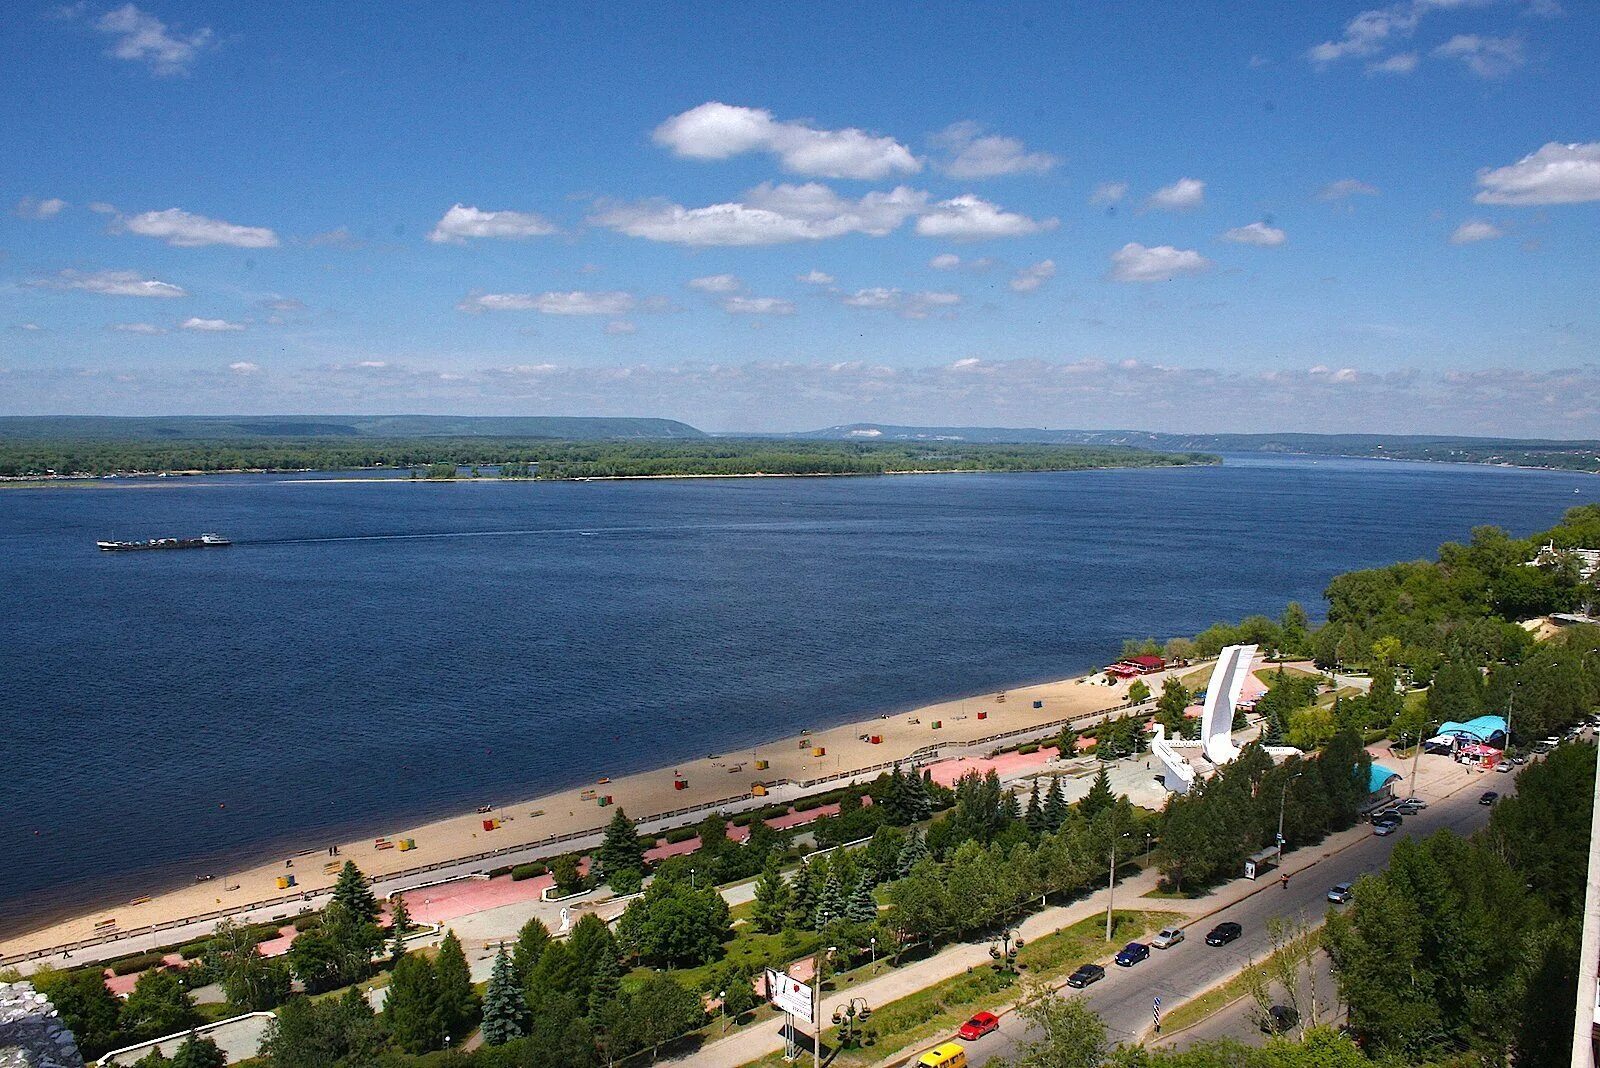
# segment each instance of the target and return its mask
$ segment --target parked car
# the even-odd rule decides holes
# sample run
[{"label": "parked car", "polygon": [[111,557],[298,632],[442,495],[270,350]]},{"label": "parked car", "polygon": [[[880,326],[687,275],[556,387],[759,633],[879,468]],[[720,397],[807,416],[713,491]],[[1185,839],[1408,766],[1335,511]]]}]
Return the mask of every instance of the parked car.
[{"label": "parked car", "polygon": [[1172,947],[1185,940],[1185,931],[1178,927],[1167,927],[1160,930],[1151,942],[1152,948],[1167,949]]},{"label": "parked car", "polygon": [[1130,967],[1148,958],[1150,954],[1150,948],[1148,944],[1137,942],[1131,942],[1118,952],[1115,958],[1115,964],[1124,967]]},{"label": "parked car", "polygon": [[1088,963],[1080,966],[1068,977],[1067,984],[1077,989],[1081,989],[1104,978],[1105,970],[1103,966],[1093,963]]},{"label": "parked car", "polygon": [[1497,801],[1499,796],[1497,792],[1493,791],[1486,791],[1479,797],[1479,804],[1487,806],[1492,805]]},{"label": "parked car", "polygon": [[1395,809],[1392,809],[1373,815],[1372,821],[1374,825],[1385,824],[1391,824],[1395,826],[1400,826],[1403,822],[1403,814]]},{"label": "parked car", "polygon": [[963,1040],[974,1041],[998,1029],[999,1021],[998,1017],[988,1011],[980,1011],[960,1027],[958,1031],[958,1037]]},{"label": "parked car", "polygon": [[1387,836],[1393,834],[1398,828],[1400,824],[1393,822],[1379,822],[1374,820],[1373,833],[1378,836]]},{"label": "parked car", "polygon": [[1238,923],[1229,921],[1221,923],[1208,932],[1205,938],[1205,944],[1212,946],[1220,946],[1225,945],[1239,938],[1242,934],[1242,926]]},{"label": "parked car", "polygon": [[1352,883],[1340,883],[1331,887],[1327,894],[1327,900],[1332,903],[1343,904],[1347,903],[1352,899],[1353,893]]},{"label": "parked car", "polygon": [[1424,810],[1428,807],[1428,803],[1420,797],[1409,797],[1404,799],[1396,806],[1396,810],[1407,815]]},{"label": "parked car", "polygon": [[1260,1028],[1264,1033],[1273,1034],[1283,1034],[1293,1028],[1298,1021],[1298,1015],[1294,1009],[1283,1005],[1272,1005],[1260,1022]]},{"label": "parked car", "polygon": [[946,1042],[921,1055],[917,1062],[918,1068],[966,1068],[968,1062],[965,1050],[957,1042]]},{"label": "parked car", "polygon": [[1494,769],[1496,773],[1509,773],[1513,771],[1514,765],[1511,761],[1503,759],[1497,762]]}]

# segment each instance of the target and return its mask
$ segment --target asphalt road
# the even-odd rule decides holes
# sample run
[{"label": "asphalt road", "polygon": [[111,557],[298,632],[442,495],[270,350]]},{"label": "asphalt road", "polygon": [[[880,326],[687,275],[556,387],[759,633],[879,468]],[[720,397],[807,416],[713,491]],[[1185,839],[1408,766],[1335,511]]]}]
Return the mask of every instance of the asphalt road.
[{"label": "asphalt road", "polygon": [[[1273,917],[1301,917],[1310,925],[1319,922],[1331,906],[1326,899],[1328,887],[1383,868],[1395,844],[1405,836],[1425,836],[1445,827],[1466,835],[1486,822],[1490,809],[1477,803],[1482,790],[1494,789],[1504,796],[1512,789],[1511,776],[1494,775],[1480,779],[1405,821],[1399,833],[1383,837],[1373,835],[1294,876],[1285,890],[1269,875],[1264,890],[1187,927],[1187,940],[1168,950],[1152,949],[1150,958],[1125,970],[1105,960],[1107,977],[1082,992],[1063,987],[1064,995],[1081,998],[1105,1020],[1112,1043],[1140,1041],[1151,1021],[1152,999],[1159,995],[1167,1012],[1271,952],[1266,922]],[[1014,1057],[1020,1042],[1032,1039],[1027,1022],[1016,1013],[1007,1013],[998,1031],[969,1045],[969,1063],[975,1068],[996,1057]],[[1240,922],[1243,936],[1225,947],[1205,946],[1204,933],[1223,921]],[[1247,1037],[1253,1025],[1246,1012],[1238,1012],[1231,1025],[1220,1029],[1207,1027],[1206,1037]],[[1314,848],[1289,857],[1292,872]],[[1159,900],[1140,899],[1137,906],[1160,909]],[[1322,995],[1331,1003],[1334,993],[1330,987]]]}]

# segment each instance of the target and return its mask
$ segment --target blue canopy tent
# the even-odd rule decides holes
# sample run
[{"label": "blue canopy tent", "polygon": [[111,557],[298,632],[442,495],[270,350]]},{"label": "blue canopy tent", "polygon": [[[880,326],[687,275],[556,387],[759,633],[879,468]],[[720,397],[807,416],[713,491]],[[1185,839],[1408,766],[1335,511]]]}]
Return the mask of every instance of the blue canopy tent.
[{"label": "blue canopy tent", "polygon": [[1507,722],[1503,717],[1491,715],[1483,715],[1463,723],[1452,721],[1441,724],[1438,735],[1441,738],[1450,737],[1497,747],[1503,748],[1507,733]]}]

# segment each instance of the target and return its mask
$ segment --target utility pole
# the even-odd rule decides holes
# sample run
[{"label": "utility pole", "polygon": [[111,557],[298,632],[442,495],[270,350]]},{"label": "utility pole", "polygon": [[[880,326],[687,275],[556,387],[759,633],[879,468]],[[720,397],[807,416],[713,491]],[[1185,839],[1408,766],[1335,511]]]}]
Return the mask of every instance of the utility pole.
[{"label": "utility pole", "polygon": [[1280,797],[1280,813],[1276,840],[1277,844],[1277,864],[1281,872],[1284,842],[1284,823],[1287,789],[1292,782],[1302,776],[1304,772],[1299,772],[1285,780]]}]

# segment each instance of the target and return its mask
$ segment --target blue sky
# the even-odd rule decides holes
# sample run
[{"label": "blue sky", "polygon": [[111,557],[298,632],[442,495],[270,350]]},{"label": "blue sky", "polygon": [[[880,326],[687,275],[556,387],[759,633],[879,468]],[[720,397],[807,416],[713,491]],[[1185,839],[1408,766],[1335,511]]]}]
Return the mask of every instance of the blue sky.
[{"label": "blue sky", "polygon": [[147,1],[12,9],[0,47],[0,81],[11,104],[0,116],[0,409],[10,413],[397,412],[663,415],[717,430],[797,429],[850,421],[1210,430],[1359,430],[1600,436],[1596,239],[1600,226],[1600,6],[1514,0],[1407,0],[1390,6],[1249,4],[992,5],[618,6],[488,4],[350,13],[315,4],[226,5]]}]

